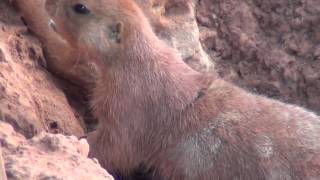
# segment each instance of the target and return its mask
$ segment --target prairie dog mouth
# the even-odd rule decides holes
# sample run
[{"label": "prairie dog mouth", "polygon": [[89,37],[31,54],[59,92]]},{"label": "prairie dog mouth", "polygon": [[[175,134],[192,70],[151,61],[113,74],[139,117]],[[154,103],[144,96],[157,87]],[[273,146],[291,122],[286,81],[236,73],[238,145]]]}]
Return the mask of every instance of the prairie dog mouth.
[{"label": "prairie dog mouth", "polygon": [[55,21],[52,19],[50,19],[48,23],[48,26],[54,30],[56,32],[57,32],[56,25]]}]

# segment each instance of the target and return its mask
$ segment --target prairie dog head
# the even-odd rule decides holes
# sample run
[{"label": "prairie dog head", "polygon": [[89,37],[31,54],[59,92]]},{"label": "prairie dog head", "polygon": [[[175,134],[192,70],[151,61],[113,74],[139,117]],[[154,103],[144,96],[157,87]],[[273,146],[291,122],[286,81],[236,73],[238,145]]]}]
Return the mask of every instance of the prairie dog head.
[{"label": "prairie dog head", "polygon": [[[135,5],[125,0],[47,0],[45,5],[48,13],[51,17],[49,24],[54,30],[64,38],[73,46],[78,49],[86,51],[100,51],[94,53],[105,55],[111,55],[115,53],[115,50],[122,49],[122,42],[126,35],[126,31],[128,31],[129,27],[123,25],[127,23],[126,12],[120,11],[119,7]],[[136,8],[132,8],[133,11]]]}]

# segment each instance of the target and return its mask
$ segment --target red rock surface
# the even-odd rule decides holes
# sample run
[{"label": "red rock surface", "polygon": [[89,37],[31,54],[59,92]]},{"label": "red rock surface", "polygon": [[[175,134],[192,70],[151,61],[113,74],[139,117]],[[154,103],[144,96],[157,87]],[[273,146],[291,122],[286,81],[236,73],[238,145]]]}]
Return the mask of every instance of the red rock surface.
[{"label": "red rock surface", "polygon": [[5,169],[4,162],[2,154],[2,148],[0,148],[0,179],[3,180],[7,180],[6,173],[5,174]]},{"label": "red rock surface", "polygon": [[201,32],[201,40],[205,50],[210,54],[215,64],[215,70],[224,78],[250,90],[255,92],[279,99],[283,101],[301,105],[316,111],[320,113],[320,15],[320,1],[316,0],[299,0],[295,1],[273,0],[266,1],[260,0],[252,0],[248,1],[236,0],[202,0],[198,2],[197,11],[197,17]]},{"label": "red rock surface", "polygon": [[7,123],[0,122],[0,138],[1,148],[3,151],[3,156],[5,163],[5,168],[8,179],[13,180],[49,179],[54,180],[87,180],[91,179],[98,180],[111,180],[113,179],[99,164],[96,160],[88,159],[89,146],[85,139],[79,140],[74,136],[65,136],[58,134],[41,133],[33,138],[28,140],[22,135],[14,131],[14,129]]}]

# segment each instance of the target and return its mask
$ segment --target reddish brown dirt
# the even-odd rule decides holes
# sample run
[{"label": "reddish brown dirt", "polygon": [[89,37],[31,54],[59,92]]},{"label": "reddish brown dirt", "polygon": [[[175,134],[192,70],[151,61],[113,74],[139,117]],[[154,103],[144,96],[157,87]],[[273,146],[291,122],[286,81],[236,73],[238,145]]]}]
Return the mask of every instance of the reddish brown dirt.
[{"label": "reddish brown dirt", "polygon": [[246,1],[230,0],[200,0],[197,7],[197,18],[201,31],[201,40],[205,50],[208,52],[214,61],[216,71],[224,78],[252,91],[288,102],[302,105],[315,111],[320,112],[320,29],[320,1],[314,0],[283,1],[273,0],[269,1],[255,0]]},{"label": "reddish brown dirt", "polygon": [[[94,160],[87,158],[89,150],[89,146],[85,139],[79,140],[74,136],[70,136],[56,135],[43,132],[40,134],[28,140],[21,134],[15,132],[13,128],[8,124],[0,121],[0,138],[2,154],[5,166],[6,173],[9,180],[29,180],[34,179],[71,180],[75,179],[80,180],[86,180],[90,179],[101,180],[113,180],[113,178]],[[1,152],[0,155],[0,179],[1,177],[2,169]]]}]

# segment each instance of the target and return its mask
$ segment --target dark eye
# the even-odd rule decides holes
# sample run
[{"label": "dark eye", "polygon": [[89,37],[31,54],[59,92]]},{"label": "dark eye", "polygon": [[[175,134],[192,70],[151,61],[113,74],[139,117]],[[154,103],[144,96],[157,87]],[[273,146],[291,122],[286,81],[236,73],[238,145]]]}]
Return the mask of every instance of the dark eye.
[{"label": "dark eye", "polygon": [[73,7],[73,9],[76,13],[81,14],[89,14],[90,12],[90,11],[85,5],[81,4],[75,4]]}]

